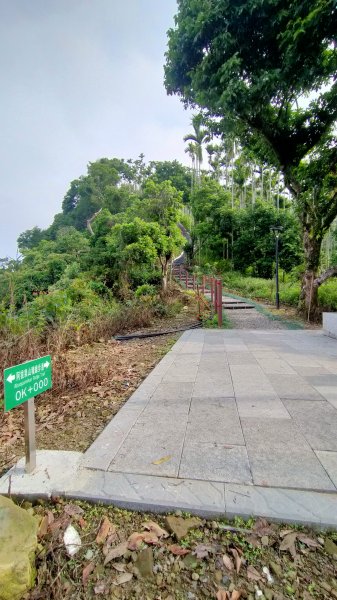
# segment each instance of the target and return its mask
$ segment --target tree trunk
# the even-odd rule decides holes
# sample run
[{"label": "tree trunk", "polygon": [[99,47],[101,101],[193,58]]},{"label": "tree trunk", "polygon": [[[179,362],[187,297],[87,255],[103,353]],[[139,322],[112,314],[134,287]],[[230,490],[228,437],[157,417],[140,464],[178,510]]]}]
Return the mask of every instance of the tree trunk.
[{"label": "tree trunk", "polygon": [[321,243],[322,245],[323,234],[315,234],[308,224],[305,224],[303,231],[303,244],[305,260],[305,271],[302,278],[301,290],[298,309],[305,315],[308,320],[316,320],[319,314],[318,305],[318,287],[314,284],[314,280],[316,279],[319,266]]},{"label": "tree trunk", "polygon": [[163,293],[166,293],[167,292],[168,282],[168,271],[169,261],[165,260],[165,261],[162,265],[162,289]]}]

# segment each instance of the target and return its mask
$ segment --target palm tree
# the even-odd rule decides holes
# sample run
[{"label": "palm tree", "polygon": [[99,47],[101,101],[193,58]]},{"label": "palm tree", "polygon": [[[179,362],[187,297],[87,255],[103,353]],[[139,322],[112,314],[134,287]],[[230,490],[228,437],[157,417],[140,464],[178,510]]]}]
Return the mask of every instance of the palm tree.
[{"label": "palm tree", "polygon": [[192,161],[192,168],[191,187],[192,192],[194,188],[196,183],[196,145],[191,142],[190,142],[185,150],[186,153],[188,153]]},{"label": "palm tree", "polygon": [[193,143],[189,144],[188,151],[189,153],[192,145],[194,150],[194,161],[192,158],[193,167],[195,175],[195,183],[198,184],[200,183],[200,179],[201,165],[203,161],[202,144],[210,140],[210,136],[208,131],[202,127],[203,122],[203,118],[201,114],[197,114],[192,117],[192,125],[195,133],[188,134],[183,138],[185,142],[188,141]]}]

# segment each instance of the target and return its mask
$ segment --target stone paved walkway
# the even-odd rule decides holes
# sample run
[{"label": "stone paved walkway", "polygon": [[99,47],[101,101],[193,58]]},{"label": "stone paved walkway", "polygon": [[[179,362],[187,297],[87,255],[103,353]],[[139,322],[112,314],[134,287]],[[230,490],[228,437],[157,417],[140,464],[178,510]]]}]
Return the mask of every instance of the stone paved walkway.
[{"label": "stone paved walkway", "polygon": [[110,502],[134,508],[147,508],[159,510],[180,508],[203,514],[219,513],[248,515],[257,514],[282,520],[337,525],[337,341],[323,335],[322,331],[256,330],[192,330],[184,333],[172,349],[145,380],[84,455],[77,458],[79,467],[77,475],[68,485],[63,484],[66,495]]},{"label": "stone paved walkway", "polygon": [[[153,371],[87,453],[85,459],[88,466],[109,471],[265,486],[330,491],[337,491],[337,342],[318,333],[286,331],[237,331],[197,330],[185,333],[170,352]],[[122,436],[113,435],[117,420],[126,426]],[[159,464],[154,464],[165,457],[170,457]],[[107,450],[102,455],[102,446]]]}]

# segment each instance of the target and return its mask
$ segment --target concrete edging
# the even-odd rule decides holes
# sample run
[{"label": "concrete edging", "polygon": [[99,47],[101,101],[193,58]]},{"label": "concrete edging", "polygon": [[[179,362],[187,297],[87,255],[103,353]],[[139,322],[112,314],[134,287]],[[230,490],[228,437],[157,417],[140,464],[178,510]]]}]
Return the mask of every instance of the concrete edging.
[{"label": "concrete edging", "polygon": [[111,472],[88,469],[81,466],[82,454],[77,452],[39,451],[37,457],[38,467],[32,475],[25,475],[23,459],[0,479],[0,494],[32,499],[56,496],[114,505],[125,509],[158,513],[173,512],[178,509],[207,518],[220,517],[231,519],[236,516],[245,518],[262,516],[272,521],[301,524],[324,528],[337,528],[337,493],[332,493],[256,486],[184,479],[178,481],[174,478]]}]

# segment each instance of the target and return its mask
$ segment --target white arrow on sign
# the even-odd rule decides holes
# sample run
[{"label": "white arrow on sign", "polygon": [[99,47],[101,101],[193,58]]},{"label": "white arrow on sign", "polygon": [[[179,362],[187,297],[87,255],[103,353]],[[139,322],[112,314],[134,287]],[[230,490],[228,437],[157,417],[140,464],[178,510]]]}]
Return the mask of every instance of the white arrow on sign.
[{"label": "white arrow on sign", "polygon": [[43,362],[43,367],[46,368],[48,367],[50,363],[47,361],[44,363]]},{"label": "white arrow on sign", "polygon": [[7,382],[8,380],[11,384],[15,379],[15,375],[12,374],[7,377]]}]

